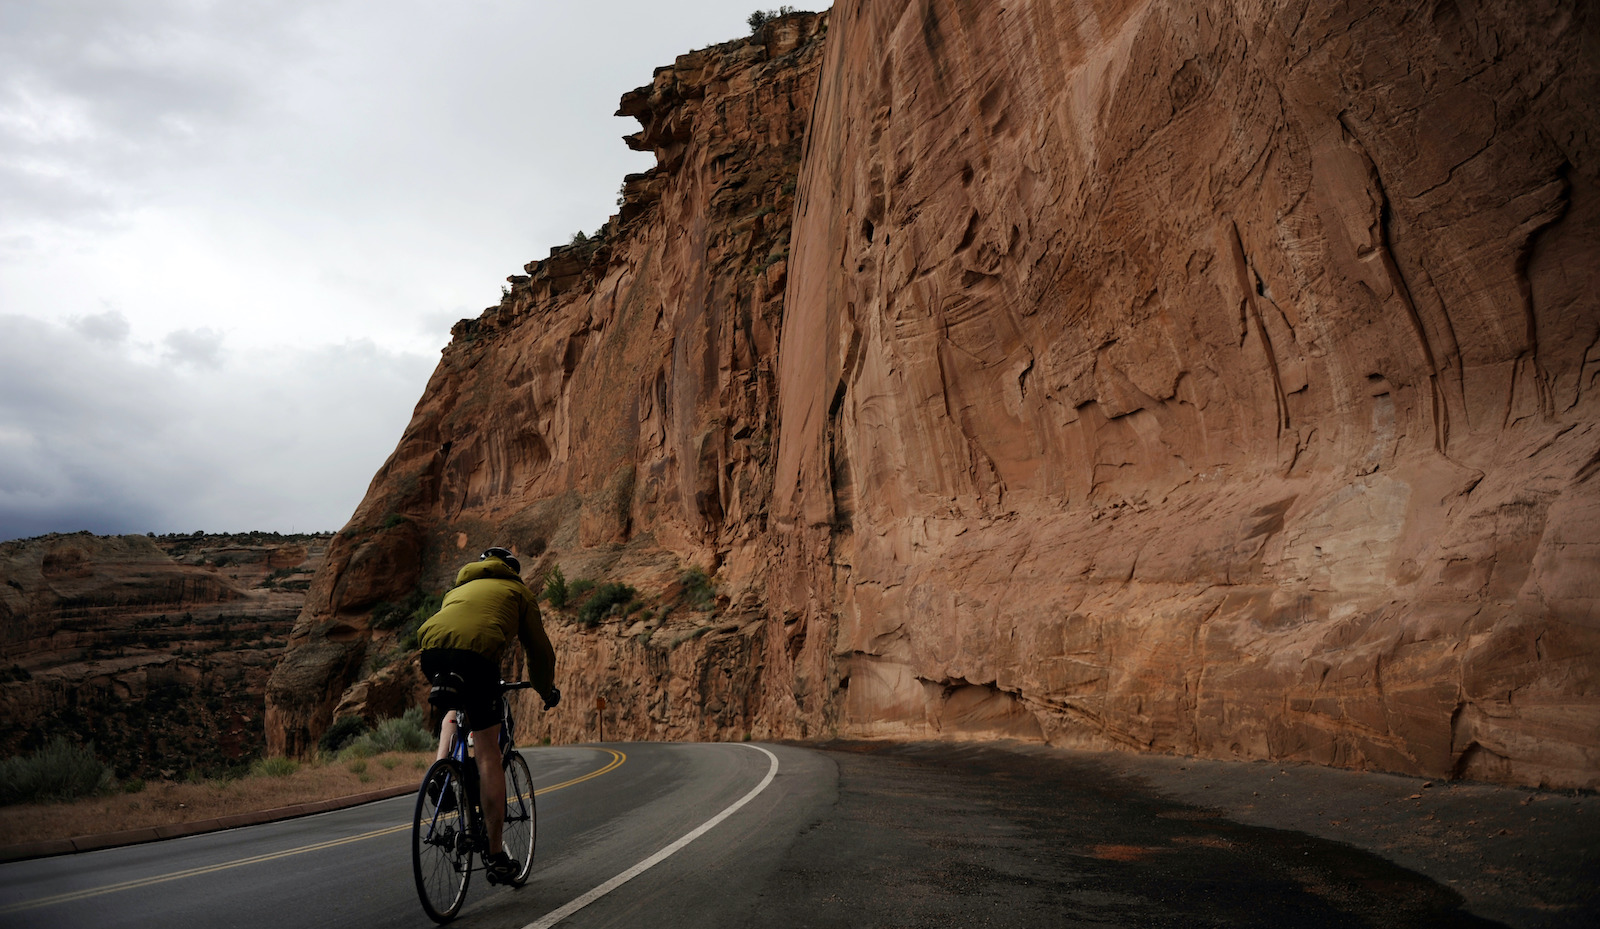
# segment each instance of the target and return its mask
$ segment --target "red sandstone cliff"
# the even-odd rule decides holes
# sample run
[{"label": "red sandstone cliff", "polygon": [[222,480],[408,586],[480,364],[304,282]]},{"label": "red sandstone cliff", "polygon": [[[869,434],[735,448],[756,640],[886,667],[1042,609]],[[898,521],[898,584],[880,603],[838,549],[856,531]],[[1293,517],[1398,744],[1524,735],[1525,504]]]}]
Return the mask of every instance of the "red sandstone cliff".
[{"label": "red sandstone cliff", "polygon": [[1597,580],[1597,302],[1596,22],[1574,3],[1155,2],[1018,4],[848,2],[834,11],[829,60],[802,180],[782,347],[780,457],[773,511],[800,548],[788,563],[834,589],[843,727],[872,734],[1003,730],[1063,743],[1250,758],[1277,758],[1528,783],[1600,784]]},{"label": "red sandstone cliff", "polygon": [[[1062,744],[1323,763],[1554,786],[1600,786],[1600,512],[1596,377],[1600,372],[1600,192],[1596,145],[1600,21],[1575,2],[1388,4],[1179,0],[1079,3],[844,0],[825,22],[795,16],[754,42],[687,55],[623,101],[661,165],[629,183],[629,204],[600,245],[532,265],[506,304],[459,326],[410,427],[319,576],[269,700],[269,740],[297,751],[321,731],[373,639],[364,616],[374,602],[441,586],[463,555],[505,541],[574,577],[624,579],[646,592],[646,612],[585,628],[561,614],[550,618],[572,704],[543,722],[557,739],[593,735],[594,696],[608,695],[608,737],[864,735],[1039,738]],[[675,580],[691,564],[714,572],[722,598],[710,614],[677,607]]]},{"label": "red sandstone cliff", "polygon": [[[555,250],[510,279],[510,295],[477,319],[460,322],[395,453],[380,471],[350,524],[335,540],[269,690],[269,744],[275,752],[304,752],[338,712],[374,713],[361,665],[390,646],[396,634],[372,628],[373,605],[444,589],[465,559],[496,543],[515,547],[531,580],[559,562],[568,578],[629,583],[645,593],[641,610],[588,629],[554,612],[547,623],[563,664],[568,707],[539,724],[566,739],[593,732],[595,696],[611,694],[611,736],[691,737],[746,733],[756,717],[749,703],[764,685],[757,656],[766,637],[760,592],[776,431],[777,344],[796,180],[822,46],[823,18],[797,14],[767,25],[759,40],[732,42],[681,56],[622,100],[621,112],[642,123],[628,145],[657,154],[658,167],[627,179],[623,209],[595,240]],[[691,568],[720,573],[723,609],[703,612],[676,605],[680,577]],[[393,705],[421,684],[409,657],[386,670],[376,698]]]}]

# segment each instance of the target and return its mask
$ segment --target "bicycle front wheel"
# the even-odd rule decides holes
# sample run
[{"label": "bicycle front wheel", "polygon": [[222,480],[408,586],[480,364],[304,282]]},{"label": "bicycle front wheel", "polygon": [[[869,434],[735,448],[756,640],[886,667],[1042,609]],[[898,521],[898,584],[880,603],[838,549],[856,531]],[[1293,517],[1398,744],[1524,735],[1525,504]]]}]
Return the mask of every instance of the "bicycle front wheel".
[{"label": "bicycle front wheel", "polygon": [[521,755],[513,750],[507,754],[505,761],[506,789],[507,800],[503,834],[504,851],[521,864],[520,870],[511,882],[515,886],[522,886],[531,874],[536,838],[536,815],[534,791],[528,766]]},{"label": "bicycle front wheel", "polygon": [[455,917],[464,902],[470,875],[472,847],[470,837],[467,799],[459,766],[451,760],[439,760],[428,769],[417,797],[413,828],[412,860],[415,883],[423,909],[437,923],[444,923]]}]

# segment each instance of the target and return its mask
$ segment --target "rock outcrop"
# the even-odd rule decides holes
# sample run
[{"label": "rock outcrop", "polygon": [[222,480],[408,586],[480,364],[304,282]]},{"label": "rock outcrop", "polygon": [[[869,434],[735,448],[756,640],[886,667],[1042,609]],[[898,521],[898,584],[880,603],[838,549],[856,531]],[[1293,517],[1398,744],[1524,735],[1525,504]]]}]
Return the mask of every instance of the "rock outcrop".
[{"label": "rock outcrop", "polygon": [[97,754],[121,776],[151,777],[224,768],[263,753],[265,683],[282,652],[312,576],[320,566],[329,536],[268,534],[103,537],[78,532],[0,543],[0,753],[21,754],[58,735],[95,744]]},{"label": "rock outcrop", "polygon": [[[574,705],[542,723],[555,739],[594,735],[602,695],[608,737],[1007,736],[1071,745],[1319,763],[1546,786],[1600,786],[1600,422],[1600,260],[1600,19],[1575,2],[1387,4],[1202,0],[1002,4],[948,0],[844,0],[826,17],[789,16],[755,40],[692,53],[623,101],[660,165],[628,183],[628,203],[603,240],[529,266],[504,304],[460,325],[404,437],[319,575],[268,707],[274,747],[303,750],[359,675],[373,603],[440,587],[464,553],[506,542],[573,577],[626,581],[645,591],[643,614],[551,622]],[[711,573],[719,595],[709,614],[675,605],[687,567]]]},{"label": "rock outcrop", "polygon": [[[362,711],[370,656],[387,653],[404,630],[375,629],[369,616],[376,603],[420,600],[447,587],[461,563],[493,544],[514,546],[530,579],[559,563],[569,578],[630,584],[644,593],[635,612],[589,627],[553,610],[547,624],[562,659],[567,708],[542,724],[558,740],[598,731],[597,698],[609,694],[607,733],[618,736],[706,737],[747,732],[756,717],[746,703],[762,684],[758,666],[748,661],[766,639],[760,593],[775,447],[777,352],[796,179],[822,51],[826,18],[803,13],[769,23],[759,36],[685,54],[621,100],[621,112],[642,125],[625,143],[657,156],[655,169],[626,178],[622,208],[594,239],[561,248],[509,278],[509,295],[477,319],[460,321],[397,449],[378,474],[348,527],[334,541],[270,688],[268,738],[274,752],[305,752],[338,713]],[[682,577],[693,570],[722,573],[722,610],[676,607]],[[408,657],[386,675],[402,689],[421,686]]]}]

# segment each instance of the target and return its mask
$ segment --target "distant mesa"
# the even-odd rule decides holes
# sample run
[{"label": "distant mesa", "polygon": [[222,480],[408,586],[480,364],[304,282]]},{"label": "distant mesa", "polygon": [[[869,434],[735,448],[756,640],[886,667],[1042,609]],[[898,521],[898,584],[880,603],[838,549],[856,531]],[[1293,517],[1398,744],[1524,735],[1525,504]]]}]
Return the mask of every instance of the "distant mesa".
[{"label": "distant mesa", "polygon": [[264,694],[268,676],[287,646],[289,634],[332,533],[291,535],[272,533],[98,536],[85,533],[50,535],[0,544],[0,752],[9,757],[33,751],[56,735],[94,744],[96,753],[120,778],[182,776],[190,769],[213,774],[260,755],[264,746]]}]

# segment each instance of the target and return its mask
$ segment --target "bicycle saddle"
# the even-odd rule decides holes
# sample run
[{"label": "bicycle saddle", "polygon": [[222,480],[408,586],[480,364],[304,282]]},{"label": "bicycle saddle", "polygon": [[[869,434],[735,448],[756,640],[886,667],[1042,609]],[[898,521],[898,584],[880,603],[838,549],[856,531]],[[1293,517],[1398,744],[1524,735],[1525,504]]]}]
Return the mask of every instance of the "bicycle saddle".
[{"label": "bicycle saddle", "polygon": [[429,703],[443,710],[462,710],[465,700],[464,693],[466,685],[463,677],[454,671],[437,675],[429,692]]}]

